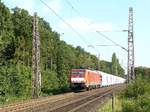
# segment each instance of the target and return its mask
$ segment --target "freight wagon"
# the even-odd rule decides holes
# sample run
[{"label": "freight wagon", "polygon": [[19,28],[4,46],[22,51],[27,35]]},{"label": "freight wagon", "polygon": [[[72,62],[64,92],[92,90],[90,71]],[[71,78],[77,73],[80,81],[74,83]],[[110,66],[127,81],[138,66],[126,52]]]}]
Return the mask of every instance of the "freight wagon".
[{"label": "freight wagon", "polygon": [[107,86],[119,84],[125,83],[126,79],[125,79],[121,77],[120,77],[110,74],[100,71],[98,71],[100,75],[101,73],[102,77],[102,82],[101,86],[104,87],[102,86]]}]

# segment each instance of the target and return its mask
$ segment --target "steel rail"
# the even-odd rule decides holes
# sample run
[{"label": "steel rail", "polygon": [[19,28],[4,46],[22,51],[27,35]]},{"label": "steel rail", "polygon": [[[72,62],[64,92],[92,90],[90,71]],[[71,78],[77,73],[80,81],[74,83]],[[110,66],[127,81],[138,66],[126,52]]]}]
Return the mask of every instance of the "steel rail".
[{"label": "steel rail", "polygon": [[94,99],[100,95],[100,96],[106,93],[107,93],[113,89],[109,89],[111,90],[106,90],[103,92],[97,92],[93,94],[91,94],[87,96],[82,96],[81,98],[68,102],[53,108],[49,109],[48,112],[60,112],[61,109],[61,112],[65,112],[69,111],[75,107],[83,104],[86,103],[86,102],[91,100]]},{"label": "steel rail", "polygon": [[95,100],[101,99],[107,96],[108,95],[112,94],[112,90],[109,90],[111,91],[104,93],[106,94],[102,94],[102,95],[97,97],[97,98],[91,100],[81,105],[80,105],[77,107],[67,112],[74,112],[86,106],[91,103],[97,101]]}]

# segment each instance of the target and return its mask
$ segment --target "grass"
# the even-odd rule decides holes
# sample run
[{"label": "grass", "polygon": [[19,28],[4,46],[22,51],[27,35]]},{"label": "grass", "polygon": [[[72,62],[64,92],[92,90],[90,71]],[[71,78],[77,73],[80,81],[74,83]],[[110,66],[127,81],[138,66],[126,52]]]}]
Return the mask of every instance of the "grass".
[{"label": "grass", "polygon": [[4,107],[3,106],[11,104],[16,103],[23,101],[26,101],[32,98],[28,97],[20,97],[13,96],[9,97],[5,98],[7,97],[0,97],[0,107]]},{"label": "grass", "polygon": [[[109,99],[104,105],[104,106],[99,109],[98,112],[112,112],[112,99]],[[115,107],[115,112],[121,112],[122,108],[122,106],[121,99],[119,99],[116,95],[115,100],[115,105],[114,109]]]}]

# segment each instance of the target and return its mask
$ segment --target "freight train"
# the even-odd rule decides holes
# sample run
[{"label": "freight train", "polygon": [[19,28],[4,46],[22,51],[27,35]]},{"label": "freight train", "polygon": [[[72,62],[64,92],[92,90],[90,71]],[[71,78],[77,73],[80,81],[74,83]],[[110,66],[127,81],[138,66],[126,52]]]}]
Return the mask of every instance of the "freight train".
[{"label": "freight train", "polygon": [[86,69],[73,69],[71,70],[70,79],[71,87],[74,89],[84,89],[84,88],[88,90],[94,88],[99,88],[101,87],[113,85],[125,83],[126,80],[123,78],[116,76],[106,73],[105,73],[101,71],[92,70]]}]

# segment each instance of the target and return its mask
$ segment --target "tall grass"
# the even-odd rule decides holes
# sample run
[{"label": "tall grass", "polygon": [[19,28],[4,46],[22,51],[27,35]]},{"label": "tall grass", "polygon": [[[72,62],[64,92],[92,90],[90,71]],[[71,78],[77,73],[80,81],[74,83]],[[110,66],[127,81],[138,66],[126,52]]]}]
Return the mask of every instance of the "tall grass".
[{"label": "tall grass", "polygon": [[[104,105],[104,106],[99,109],[98,112],[112,112],[112,99],[109,99]],[[115,98],[115,108],[114,106],[115,112],[123,112],[121,111],[122,109],[122,102],[121,104],[122,100],[117,96]]]}]

